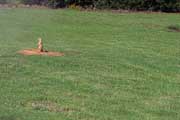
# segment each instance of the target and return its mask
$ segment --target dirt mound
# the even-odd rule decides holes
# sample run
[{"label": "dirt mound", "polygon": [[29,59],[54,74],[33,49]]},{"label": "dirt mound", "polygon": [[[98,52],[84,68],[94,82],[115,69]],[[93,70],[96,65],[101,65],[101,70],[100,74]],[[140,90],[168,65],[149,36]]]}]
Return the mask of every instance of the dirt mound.
[{"label": "dirt mound", "polygon": [[18,51],[19,54],[26,55],[37,55],[50,56],[63,56],[64,54],[65,53],[57,52],[45,51],[41,52],[37,49],[26,49],[24,50]]}]

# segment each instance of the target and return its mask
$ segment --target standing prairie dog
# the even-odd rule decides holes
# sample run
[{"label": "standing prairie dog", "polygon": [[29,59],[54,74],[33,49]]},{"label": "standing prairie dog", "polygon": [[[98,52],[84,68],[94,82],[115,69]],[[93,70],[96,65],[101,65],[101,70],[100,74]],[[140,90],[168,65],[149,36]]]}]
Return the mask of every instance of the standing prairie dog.
[{"label": "standing prairie dog", "polygon": [[39,52],[43,52],[43,47],[42,38],[38,38],[38,48]]}]

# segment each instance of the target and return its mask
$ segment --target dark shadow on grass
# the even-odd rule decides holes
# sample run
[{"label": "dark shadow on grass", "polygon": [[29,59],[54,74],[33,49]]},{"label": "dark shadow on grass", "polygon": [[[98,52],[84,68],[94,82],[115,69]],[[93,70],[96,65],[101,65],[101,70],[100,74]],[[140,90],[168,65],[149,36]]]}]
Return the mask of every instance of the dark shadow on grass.
[{"label": "dark shadow on grass", "polygon": [[180,32],[180,26],[178,25],[171,25],[167,27],[168,29],[169,30],[173,32]]},{"label": "dark shadow on grass", "polygon": [[11,115],[7,116],[0,116],[0,120],[17,120],[15,116],[14,115]]}]

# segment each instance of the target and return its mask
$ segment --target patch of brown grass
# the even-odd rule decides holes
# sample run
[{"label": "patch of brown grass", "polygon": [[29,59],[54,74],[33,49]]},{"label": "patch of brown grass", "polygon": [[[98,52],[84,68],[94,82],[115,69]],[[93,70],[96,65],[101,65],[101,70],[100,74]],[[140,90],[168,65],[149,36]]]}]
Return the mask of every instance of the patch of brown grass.
[{"label": "patch of brown grass", "polygon": [[60,106],[56,103],[48,101],[31,101],[33,102],[28,102],[27,107],[29,107],[35,110],[45,111],[54,112],[70,112],[74,110],[66,107],[62,107]]}]

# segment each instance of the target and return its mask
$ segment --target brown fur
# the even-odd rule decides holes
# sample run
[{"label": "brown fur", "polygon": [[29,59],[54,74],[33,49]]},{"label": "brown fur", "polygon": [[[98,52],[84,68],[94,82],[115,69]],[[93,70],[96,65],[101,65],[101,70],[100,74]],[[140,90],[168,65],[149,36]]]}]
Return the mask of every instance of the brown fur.
[{"label": "brown fur", "polygon": [[43,52],[43,47],[42,38],[38,38],[38,48],[39,52]]}]

